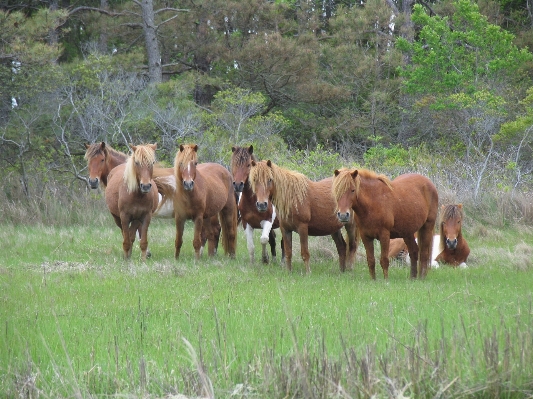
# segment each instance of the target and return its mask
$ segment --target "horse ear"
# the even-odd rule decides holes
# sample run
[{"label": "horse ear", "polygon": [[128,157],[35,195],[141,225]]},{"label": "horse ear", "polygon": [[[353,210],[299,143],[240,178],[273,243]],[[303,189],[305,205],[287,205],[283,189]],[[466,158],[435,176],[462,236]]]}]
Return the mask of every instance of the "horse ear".
[{"label": "horse ear", "polygon": [[354,180],[358,175],[358,171],[356,168],[352,173],[351,171],[351,175]]},{"label": "horse ear", "polygon": [[197,152],[198,148],[198,145],[196,144],[192,147],[195,152]]},{"label": "horse ear", "polygon": [[252,159],[251,164],[254,168],[256,166],[256,162],[253,160]]},{"label": "horse ear", "polygon": [[267,166],[271,168],[272,167],[272,163],[271,160],[267,160]]},{"label": "horse ear", "polygon": [[130,143],[129,146],[132,151],[135,152],[137,148],[137,146],[134,146],[134,145]]},{"label": "horse ear", "polygon": [[84,145],[87,150],[90,146],[90,144],[89,143],[85,143]]},{"label": "horse ear", "polygon": [[337,169],[335,169],[334,172],[334,176],[338,176],[340,173],[341,172]]},{"label": "horse ear", "polygon": [[460,210],[462,210],[463,206],[461,202],[460,204],[458,204],[459,211]]},{"label": "horse ear", "polygon": [[250,145],[248,149],[249,154],[252,154],[253,152],[253,145]]},{"label": "horse ear", "polygon": [[237,147],[233,146],[231,148],[232,152],[235,152],[236,148]]},{"label": "horse ear", "polygon": [[149,145],[152,149],[153,150],[155,151],[157,148],[157,143],[153,143],[155,144],[149,144]]},{"label": "horse ear", "polygon": [[104,150],[106,146],[105,142],[101,142],[100,147],[103,151]]}]

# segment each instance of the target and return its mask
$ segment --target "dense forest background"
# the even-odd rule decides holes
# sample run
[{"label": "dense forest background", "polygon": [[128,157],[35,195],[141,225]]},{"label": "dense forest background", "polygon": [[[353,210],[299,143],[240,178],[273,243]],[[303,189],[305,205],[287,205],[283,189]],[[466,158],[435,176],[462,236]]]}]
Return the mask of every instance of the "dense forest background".
[{"label": "dense forest background", "polygon": [[406,171],[422,171],[454,194],[446,194],[450,200],[481,202],[486,194],[501,194],[496,201],[514,204],[513,217],[533,220],[533,54],[533,0],[307,0],[1,0],[0,11],[0,167],[3,172],[2,213],[6,219],[6,205],[38,200],[63,191],[86,189],[84,143],[103,141],[124,152],[128,143],[158,142],[158,160],[171,165],[178,144],[194,141],[200,145],[200,160],[228,164],[232,145],[253,145],[257,154],[306,173],[311,179],[331,175],[334,168],[357,164],[394,175]]}]

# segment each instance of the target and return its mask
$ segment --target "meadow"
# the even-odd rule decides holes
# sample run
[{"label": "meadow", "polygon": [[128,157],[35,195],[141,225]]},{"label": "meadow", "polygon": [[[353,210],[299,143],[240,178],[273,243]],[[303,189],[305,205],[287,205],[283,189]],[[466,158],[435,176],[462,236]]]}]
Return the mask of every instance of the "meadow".
[{"label": "meadow", "polygon": [[98,397],[157,398],[474,398],[521,398],[533,396],[533,228],[521,225],[492,228],[471,218],[465,222],[464,233],[472,249],[468,269],[433,268],[425,280],[410,280],[408,266],[395,261],[386,282],[378,265],[376,282],[370,280],[362,245],[358,249],[357,262],[353,270],[341,274],[330,237],[310,239],[312,275],[305,275],[296,244],[292,274],[283,269],[278,259],[267,265],[260,263],[260,237],[256,236],[256,264],[249,263],[243,229],[240,229],[236,260],[226,258],[222,252],[195,262],[192,249],[192,225],[186,225],[186,239],[179,262],[173,259],[175,227],[172,220],[153,220],[149,232],[149,245],[153,256],[143,264],[136,241],[131,262],[123,262],[120,233],[101,203],[88,222],[47,227],[42,223],[0,226],[2,253],[0,272],[0,396],[8,398],[94,398]]}]

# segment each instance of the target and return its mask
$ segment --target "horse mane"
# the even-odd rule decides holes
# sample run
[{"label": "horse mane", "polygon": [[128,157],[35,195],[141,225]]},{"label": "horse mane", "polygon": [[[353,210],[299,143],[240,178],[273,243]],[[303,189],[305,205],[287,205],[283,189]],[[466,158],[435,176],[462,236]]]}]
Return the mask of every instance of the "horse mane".
[{"label": "horse mane", "polygon": [[252,188],[255,193],[256,181],[266,186],[271,178],[276,188],[276,195],[271,199],[276,208],[278,214],[281,219],[287,219],[293,206],[298,210],[298,204],[302,204],[307,196],[308,186],[310,181],[306,176],[301,173],[282,168],[269,161],[256,162],[256,166],[251,169],[249,178],[252,183]]},{"label": "horse mane", "polygon": [[[372,179],[376,179],[383,182],[391,191],[393,190],[390,179],[386,176],[382,174],[378,174],[373,171],[365,169],[355,169],[343,168],[338,170],[332,184],[332,191],[335,198],[338,201],[342,195],[352,188],[352,183],[355,190],[356,197],[359,197],[360,191],[361,178]],[[357,175],[354,180],[351,174],[357,170]]]},{"label": "horse mane", "polygon": [[155,150],[148,145],[139,145],[135,147],[135,151],[127,159],[123,177],[123,179],[127,187],[127,190],[130,194],[138,189],[138,185],[136,173],[135,168],[135,163],[139,164],[142,167],[152,166],[155,162]]},{"label": "horse mane", "polygon": [[198,146],[195,144],[181,144],[179,150],[176,155],[174,165],[175,170],[175,174],[177,177],[179,167],[186,165],[191,161],[197,161],[197,152]]},{"label": "horse mane", "polygon": [[249,151],[249,147],[236,147],[238,146],[231,148],[233,149],[232,162],[232,169],[243,165],[250,159],[256,162],[258,162],[258,158],[256,156],[253,152],[251,154]]},{"label": "horse mane", "polygon": [[106,143],[103,151],[102,148],[102,143],[93,143],[87,148],[84,157],[87,161],[99,154],[103,152],[112,157],[119,158],[125,160],[128,158],[128,155],[124,153],[114,149]]}]

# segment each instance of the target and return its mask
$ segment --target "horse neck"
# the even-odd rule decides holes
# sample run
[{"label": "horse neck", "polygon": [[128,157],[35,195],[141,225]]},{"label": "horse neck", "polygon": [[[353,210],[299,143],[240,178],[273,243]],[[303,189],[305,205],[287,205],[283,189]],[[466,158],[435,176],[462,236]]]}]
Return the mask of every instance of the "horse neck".
[{"label": "horse neck", "polygon": [[119,165],[127,162],[128,157],[127,155],[114,150],[108,150],[106,160],[106,165],[108,169],[108,173],[115,167]]}]

